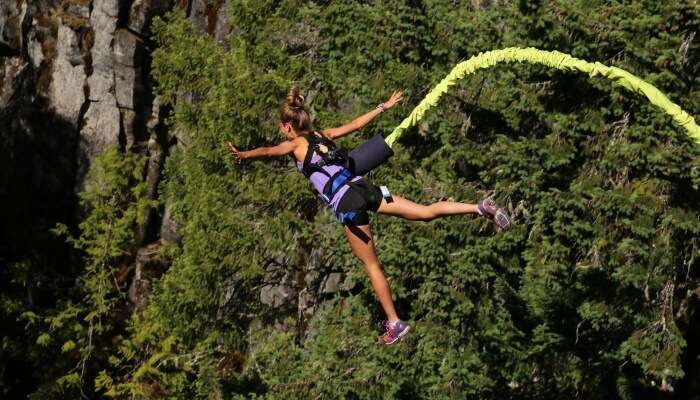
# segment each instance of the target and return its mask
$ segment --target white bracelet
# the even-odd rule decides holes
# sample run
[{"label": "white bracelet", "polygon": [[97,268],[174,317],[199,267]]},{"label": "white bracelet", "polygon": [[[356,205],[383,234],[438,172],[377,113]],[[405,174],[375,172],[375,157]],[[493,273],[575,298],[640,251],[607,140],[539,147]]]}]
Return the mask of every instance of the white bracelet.
[{"label": "white bracelet", "polygon": [[381,110],[379,111],[383,113],[385,110],[385,106],[383,102],[379,103],[377,107],[376,108]]}]

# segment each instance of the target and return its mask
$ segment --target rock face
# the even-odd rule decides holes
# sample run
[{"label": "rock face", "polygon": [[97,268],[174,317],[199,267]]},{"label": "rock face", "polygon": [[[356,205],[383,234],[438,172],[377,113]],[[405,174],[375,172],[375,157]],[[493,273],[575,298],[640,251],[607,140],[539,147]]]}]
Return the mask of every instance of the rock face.
[{"label": "rock face", "polygon": [[[0,232],[4,246],[18,253],[42,252],[39,239],[28,249],[29,238],[45,238],[45,245],[54,248],[59,240],[46,233],[58,222],[76,225],[80,216],[77,195],[83,188],[86,173],[96,156],[113,146],[147,155],[150,159],[147,177],[150,195],[154,198],[168,143],[162,122],[163,110],[153,104],[149,57],[144,47],[149,40],[151,22],[155,16],[162,15],[174,6],[175,0],[0,0],[0,127],[0,151],[7,156],[1,159],[0,193],[8,193],[2,212],[3,222]],[[149,228],[154,234],[148,237],[145,225],[137,237],[144,245],[156,241],[160,226]],[[169,239],[177,236],[175,223],[169,220]],[[152,224],[161,224],[158,216],[148,219]]]},{"label": "rock face", "polygon": [[3,53],[16,54],[21,51],[24,41],[22,31],[26,21],[28,6],[23,2],[7,1],[3,1],[0,5],[0,56]]},{"label": "rock face", "polygon": [[[67,104],[75,104],[79,110],[82,93],[81,67],[72,65],[70,61],[81,63],[75,57],[76,39],[69,29],[60,31],[63,44],[57,47],[59,29],[42,19],[44,8],[54,6],[49,0],[25,1],[0,1],[0,154],[0,189],[3,205],[0,216],[3,222],[0,226],[0,254],[9,259],[12,254],[42,252],[42,246],[54,246],[46,233],[57,219],[65,220],[66,210],[74,201],[74,193],[65,187],[73,185],[72,165],[74,161],[75,130],[78,113]],[[80,81],[75,102],[67,97],[59,103],[60,112],[55,112],[49,105],[48,89],[57,90],[56,85],[50,85],[51,66],[43,53],[58,54],[67,62],[58,65],[57,70],[71,82]],[[65,82],[61,88],[72,90]],[[52,40],[43,40],[50,35]],[[42,89],[45,95],[38,95]]]},{"label": "rock face", "polygon": [[[86,174],[95,158],[111,146],[148,155],[149,161],[145,174],[149,197],[155,198],[169,144],[187,142],[173,139],[162,122],[166,112],[152,94],[150,71],[150,55],[146,49],[150,40],[152,19],[178,6],[186,9],[192,22],[222,43],[230,31],[224,0],[10,0],[0,2],[0,122],[5,129],[0,132],[4,153],[13,155],[2,161],[6,171],[13,171],[0,182],[7,193],[19,180],[28,186],[22,192],[38,194],[40,198],[52,198],[55,206],[50,214],[35,216],[46,224],[36,229],[47,230],[57,222],[77,221],[77,194],[83,190]],[[153,211],[137,234],[137,240],[145,246],[156,241],[166,244],[180,241],[178,224],[172,217],[172,208],[167,204],[161,212]],[[17,194],[16,204],[25,206],[24,220],[16,219],[16,227],[37,225],[31,216],[37,204]],[[139,279],[134,279],[132,299],[138,311],[142,303]],[[148,269],[140,250],[134,261],[134,266]],[[3,236],[12,237],[10,224],[5,224]],[[139,275],[144,271],[134,268]]]},{"label": "rock face", "polygon": [[333,272],[328,274],[321,285],[319,289],[319,293],[324,294],[331,294],[336,293],[342,291],[347,291],[351,290],[355,287],[355,283],[352,278],[342,273],[337,272]]},{"label": "rock face", "polygon": [[50,103],[58,116],[64,119],[74,126],[78,126],[80,111],[85,99],[83,86],[86,80],[86,76],[78,43],[77,34],[69,27],[59,24],[56,51],[56,57],[52,64],[53,68],[51,75],[51,84],[48,97]]},{"label": "rock face", "polygon": [[133,0],[129,10],[129,19],[127,25],[127,27],[130,31],[135,32],[145,37],[151,35],[150,24],[154,16],[162,15],[174,7],[178,3],[172,0]]},{"label": "rock face", "polygon": [[217,43],[224,44],[227,35],[231,32],[232,28],[228,20],[226,12],[228,5],[224,0],[189,0],[189,19],[198,30],[209,33]]},{"label": "rock face", "polygon": [[163,273],[166,270],[167,266],[161,256],[160,248],[162,244],[155,242],[138,250],[134,264],[134,272],[132,280],[128,290],[128,296],[133,308],[133,312],[141,313],[147,305],[150,292],[153,284]]},{"label": "rock face", "polygon": [[[115,45],[118,36],[117,27],[120,5],[118,0],[92,0],[92,10],[89,17],[89,28],[93,38],[93,42],[89,54],[91,62],[90,69],[90,75],[87,79],[86,90],[89,94],[89,101],[83,119],[80,134],[79,158],[76,185],[76,192],[81,191],[85,175],[89,166],[96,156],[104,152],[108,147],[120,144],[120,136],[124,125],[133,123],[133,121],[125,118],[120,112],[118,99],[119,93],[133,93],[123,83],[118,87],[116,76],[118,61],[123,59],[124,46]],[[133,104],[129,100],[127,108],[133,109]],[[133,64],[129,70],[133,71]]]},{"label": "rock face", "polygon": [[19,80],[18,79],[25,71],[28,66],[20,57],[12,57],[4,60],[4,62],[0,71],[0,108],[4,108],[7,106],[17,89]]},{"label": "rock face", "polygon": [[162,15],[173,7],[175,0],[10,0],[0,2],[0,68],[1,74],[0,105],[6,108],[15,90],[17,78],[23,70],[34,83],[31,91],[21,93],[26,99],[33,98],[38,111],[48,112],[65,122],[72,133],[78,153],[72,157],[75,164],[74,192],[81,192],[86,172],[95,157],[110,146],[117,145],[129,150],[147,152],[150,136],[146,126],[147,116],[151,115],[152,102],[150,76],[150,59],[146,53],[144,44],[149,40],[151,20],[158,15]]},{"label": "rock face", "polygon": [[[356,284],[346,273],[334,272],[332,267],[325,264],[323,250],[318,248],[309,248],[307,261],[304,265],[291,267],[279,262],[270,262],[265,268],[266,272],[259,295],[260,302],[272,309],[269,313],[279,329],[298,329],[298,333],[304,337],[314,333],[307,331],[308,322],[314,317],[321,306],[323,301],[331,299],[336,294],[349,292],[355,288]],[[284,326],[283,320],[290,315],[296,316],[297,322],[295,327]]]}]

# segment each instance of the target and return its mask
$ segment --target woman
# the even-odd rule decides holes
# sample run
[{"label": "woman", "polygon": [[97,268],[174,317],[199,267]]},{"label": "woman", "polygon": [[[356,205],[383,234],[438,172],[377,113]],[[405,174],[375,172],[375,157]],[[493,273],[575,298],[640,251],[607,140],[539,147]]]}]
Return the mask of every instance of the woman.
[{"label": "woman", "polygon": [[485,199],[477,204],[441,201],[428,205],[420,205],[398,196],[392,196],[385,187],[378,187],[357,176],[347,169],[345,160],[336,150],[332,140],[342,137],[360,129],[401,100],[403,94],[398,90],[385,102],[380,104],[373,110],[342,126],[312,132],[310,116],[304,107],[304,100],[297,87],[292,87],[280,112],[279,130],[288,140],[272,147],[262,147],[247,151],[239,151],[229,141],[228,148],[237,161],[261,157],[292,155],[296,159],[297,168],[310,179],[315,190],[333,210],[344,227],[345,234],[353,252],[361,261],[387,317],[384,344],[392,344],[409,332],[409,325],[398,318],[394,306],[389,285],[382,271],[375,249],[369,224],[368,211],[401,217],[409,220],[426,221],[445,216],[474,213],[493,219],[501,229],[506,229],[510,223],[507,213],[498,207],[492,199]]}]

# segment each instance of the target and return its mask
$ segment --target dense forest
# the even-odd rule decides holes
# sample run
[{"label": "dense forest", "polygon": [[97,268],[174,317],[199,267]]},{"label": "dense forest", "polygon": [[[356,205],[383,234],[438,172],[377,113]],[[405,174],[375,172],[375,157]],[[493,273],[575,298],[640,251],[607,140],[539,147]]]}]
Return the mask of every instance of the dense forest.
[{"label": "dense forest", "polygon": [[[90,161],[83,186],[68,178],[63,184],[80,191],[60,204],[31,200],[13,167],[29,150],[3,137],[2,191],[8,206],[34,216],[23,218],[6,209],[0,258],[0,361],[0,397],[40,399],[378,399],[700,399],[700,146],[645,98],[604,79],[527,64],[498,65],[465,78],[394,145],[395,155],[366,178],[420,204],[448,199],[473,203],[487,195],[493,195],[513,216],[513,228],[501,232],[486,220],[464,215],[420,223],[372,214],[371,222],[378,253],[402,317],[413,325],[405,339],[391,347],[381,344],[383,312],[335,217],[316,197],[289,157],[235,163],[224,144],[229,140],[242,149],[279,144],[278,112],[291,85],[301,86],[315,128],[334,128],[373,108],[397,89],[404,90],[404,100],[359,132],[337,142],[348,150],[377,134],[387,135],[456,64],[483,51],[514,46],[556,50],[584,60],[620,67],[656,86],[691,115],[700,117],[700,6],[697,1],[471,0],[304,1],[300,0],[207,0],[210,21],[221,8],[232,29],[222,39],[192,21],[182,1],[151,21],[142,59],[153,83],[143,95],[155,99],[164,120],[155,130],[163,151],[145,138],[141,147],[118,141]],[[163,162],[161,175],[149,181],[155,153]],[[153,229],[166,220],[172,227]]]}]

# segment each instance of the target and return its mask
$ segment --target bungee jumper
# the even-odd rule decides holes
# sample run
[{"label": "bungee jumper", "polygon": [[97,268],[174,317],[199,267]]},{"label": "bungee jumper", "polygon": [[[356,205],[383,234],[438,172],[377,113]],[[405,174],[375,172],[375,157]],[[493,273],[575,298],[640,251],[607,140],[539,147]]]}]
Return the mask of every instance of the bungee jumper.
[{"label": "bungee jumper", "polygon": [[499,207],[492,198],[484,198],[477,204],[441,201],[428,205],[421,205],[391,193],[385,186],[375,186],[362,176],[388,159],[393,153],[381,135],[377,135],[349,153],[337,148],[333,141],[362,128],[402,99],[402,92],[396,90],[386,102],[379,103],[376,108],[342,126],[316,131],[311,128],[311,119],[304,106],[304,99],[297,87],[292,87],[279,113],[279,130],[287,140],[273,147],[262,147],[246,151],[238,150],[231,142],[227,143],[230,152],[237,161],[263,157],[291,155],[295,160],[298,170],[310,180],[313,189],[332,210],[343,227],[352,251],[361,261],[387,318],[383,340],[385,344],[393,344],[410,330],[409,325],[398,317],[392,300],[390,287],[377,256],[370,228],[368,212],[375,212],[415,221],[427,221],[451,215],[476,214],[493,220],[500,229],[507,229],[510,225],[510,218],[505,210]]}]

